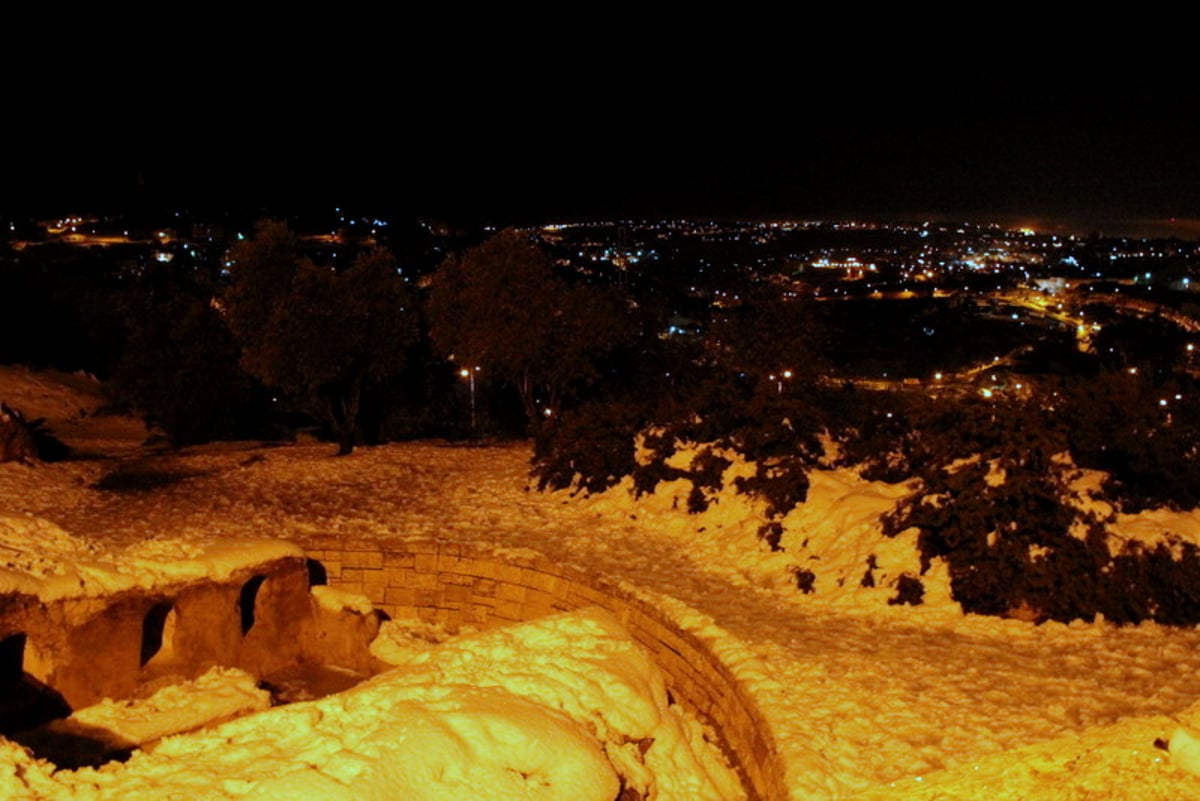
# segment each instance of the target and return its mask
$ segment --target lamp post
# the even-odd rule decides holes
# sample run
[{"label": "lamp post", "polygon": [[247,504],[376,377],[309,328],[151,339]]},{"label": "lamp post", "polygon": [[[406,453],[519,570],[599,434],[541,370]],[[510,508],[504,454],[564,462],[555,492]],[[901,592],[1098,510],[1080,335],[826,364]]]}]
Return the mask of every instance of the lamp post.
[{"label": "lamp post", "polygon": [[480,370],[480,366],[474,366],[472,369],[462,368],[459,373],[461,377],[468,379],[469,385],[471,419],[471,427],[473,434],[476,429],[476,402],[475,373]]}]

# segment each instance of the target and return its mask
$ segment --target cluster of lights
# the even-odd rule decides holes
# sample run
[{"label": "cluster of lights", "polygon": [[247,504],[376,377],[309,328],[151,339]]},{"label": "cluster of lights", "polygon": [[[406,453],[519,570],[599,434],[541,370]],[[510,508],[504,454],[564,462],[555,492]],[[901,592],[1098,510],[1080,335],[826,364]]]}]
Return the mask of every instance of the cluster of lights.
[{"label": "cluster of lights", "polygon": [[793,371],[789,369],[785,369],[777,374],[773,373],[768,375],[768,379],[776,383],[777,387],[777,392],[782,395],[784,381],[789,380],[793,377]]}]

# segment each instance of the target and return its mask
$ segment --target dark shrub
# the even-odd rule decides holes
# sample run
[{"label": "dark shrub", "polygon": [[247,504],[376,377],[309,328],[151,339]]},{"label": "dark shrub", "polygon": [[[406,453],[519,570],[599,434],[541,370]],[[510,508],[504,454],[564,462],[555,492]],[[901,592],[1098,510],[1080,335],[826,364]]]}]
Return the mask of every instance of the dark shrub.
[{"label": "dark shrub", "polygon": [[560,415],[554,425],[541,427],[536,438],[532,470],[540,490],[559,489],[576,486],[588,492],[601,492],[616,484],[636,467],[634,456],[634,440],[639,422],[636,411],[625,404],[588,404]]},{"label": "dark shrub", "polygon": [[779,552],[784,550],[781,544],[783,529],[782,522],[775,520],[766,523],[759,527],[757,534],[759,539],[766,542],[772,552]]},{"label": "dark shrub", "polygon": [[901,574],[896,584],[897,594],[888,600],[888,605],[896,605],[900,604],[917,606],[923,603],[924,587],[920,580],[907,574]]},{"label": "dark shrub", "polygon": [[732,462],[728,459],[715,454],[711,447],[706,447],[694,457],[687,476],[694,483],[688,498],[688,513],[700,513],[707,509],[710,502],[704,490],[720,490],[723,485],[723,474]]},{"label": "dark shrub", "polygon": [[1068,466],[1051,457],[1065,449],[1062,435],[1032,410],[1022,418],[1020,408],[974,409],[965,404],[939,415],[942,425],[950,421],[981,456],[947,471],[953,438],[922,430],[921,489],[883,517],[884,533],[892,537],[910,526],[919,527],[918,545],[924,571],[935,557],[947,561],[953,597],[966,612],[1038,620],[1092,620],[1098,613],[1119,624],[1149,620],[1178,626],[1200,623],[1200,549],[1175,537],[1151,548],[1132,543],[1114,558],[1109,551],[1103,520],[1083,514],[1067,502]]},{"label": "dark shrub", "polygon": [[812,571],[805,569],[797,568],[793,568],[793,573],[795,577],[797,587],[803,594],[811,594],[814,590],[816,576]]},{"label": "dark shrub", "polygon": [[798,457],[786,457],[769,462],[758,462],[755,475],[736,479],[735,484],[739,492],[752,495],[764,497],[768,503],[767,512],[768,516],[775,518],[783,517],[799,504],[805,501],[809,487],[808,472],[809,466],[804,458]]}]

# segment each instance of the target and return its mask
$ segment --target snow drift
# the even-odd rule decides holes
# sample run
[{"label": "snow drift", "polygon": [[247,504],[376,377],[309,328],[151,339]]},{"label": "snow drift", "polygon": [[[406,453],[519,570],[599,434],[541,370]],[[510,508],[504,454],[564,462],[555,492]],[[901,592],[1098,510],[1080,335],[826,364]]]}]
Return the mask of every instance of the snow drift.
[{"label": "snow drift", "polygon": [[698,724],[669,703],[661,673],[612,616],[591,608],[486,633],[461,636],[429,650],[343,694],[254,714],[200,733],[167,738],[123,764],[59,772],[10,743],[0,743],[0,796],[15,799],[189,798],[206,799],[414,799],[425,801],[522,798],[569,801],[612,801],[623,789],[658,801],[715,801],[744,798],[739,780]]}]

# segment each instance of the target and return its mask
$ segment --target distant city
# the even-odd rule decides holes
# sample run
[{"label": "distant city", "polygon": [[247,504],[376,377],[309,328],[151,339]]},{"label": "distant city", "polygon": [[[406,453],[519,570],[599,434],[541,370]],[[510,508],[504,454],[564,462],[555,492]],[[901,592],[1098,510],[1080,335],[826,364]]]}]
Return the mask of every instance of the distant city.
[{"label": "distant city", "polygon": [[[785,298],[848,303],[847,316],[861,322],[862,302],[908,300],[968,302],[986,319],[1043,331],[1048,324],[1075,337],[1078,348],[1086,349],[1102,325],[1094,309],[1130,316],[1163,318],[1194,334],[1200,327],[1193,312],[1200,286],[1200,240],[1068,234],[969,222],[779,221],[625,220],[547,224],[522,230],[540,240],[560,266],[593,281],[620,285],[634,298],[654,297],[663,308],[662,337],[696,336],[713,309],[737,305],[740,292],[753,285],[769,284]],[[68,216],[52,219],[11,218],[0,221],[1,238],[17,257],[74,248],[140,273],[171,263],[218,271],[230,247],[253,233],[253,218],[202,219],[179,211],[157,216]],[[328,214],[288,218],[289,224],[313,252],[334,263],[377,243],[393,249],[410,280],[431,273],[448,253],[484,239],[495,231],[461,229],[439,220],[390,221],[331,208]],[[976,373],[1012,365],[1028,342],[1011,340],[1005,353],[939,365],[936,358],[915,358],[911,347],[898,363],[880,357],[894,342],[867,341],[857,351],[872,350],[876,369],[853,358],[852,335],[842,336],[844,377],[859,381],[945,383],[952,371],[978,385]],[[937,331],[923,325],[929,351],[936,353]]]}]

